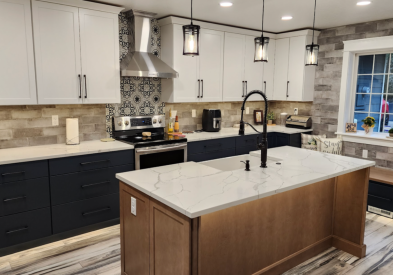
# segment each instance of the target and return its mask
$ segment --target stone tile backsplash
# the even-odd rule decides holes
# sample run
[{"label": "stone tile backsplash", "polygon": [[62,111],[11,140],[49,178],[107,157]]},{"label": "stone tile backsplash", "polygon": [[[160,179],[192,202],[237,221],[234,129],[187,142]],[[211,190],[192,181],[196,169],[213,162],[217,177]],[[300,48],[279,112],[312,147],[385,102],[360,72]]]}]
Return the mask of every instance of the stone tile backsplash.
[{"label": "stone tile backsplash", "polygon": [[[101,139],[107,137],[105,116],[106,110],[105,105],[100,104],[96,105],[39,105],[17,106],[0,106],[0,149],[7,148],[21,147],[62,143],[65,143],[66,126],[66,118],[74,117],[79,119],[80,140],[84,141]],[[59,126],[52,126],[52,115],[59,115]]]}]

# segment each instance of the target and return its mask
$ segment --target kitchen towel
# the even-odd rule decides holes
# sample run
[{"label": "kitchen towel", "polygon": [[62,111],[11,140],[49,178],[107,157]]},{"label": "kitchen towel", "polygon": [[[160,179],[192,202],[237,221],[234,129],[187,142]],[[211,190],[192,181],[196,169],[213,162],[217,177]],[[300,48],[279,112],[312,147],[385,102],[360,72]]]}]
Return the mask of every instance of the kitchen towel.
[{"label": "kitchen towel", "polygon": [[78,118],[67,118],[66,121],[66,144],[69,145],[76,145],[80,144],[79,133],[79,123]]}]

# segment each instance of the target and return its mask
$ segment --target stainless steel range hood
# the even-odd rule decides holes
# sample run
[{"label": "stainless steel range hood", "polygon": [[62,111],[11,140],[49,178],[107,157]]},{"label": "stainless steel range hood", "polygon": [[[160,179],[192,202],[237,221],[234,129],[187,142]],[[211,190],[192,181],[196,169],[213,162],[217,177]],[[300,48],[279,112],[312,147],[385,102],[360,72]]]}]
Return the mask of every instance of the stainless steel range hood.
[{"label": "stainless steel range hood", "polygon": [[157,14],[134,10],[130,10],[127,14],[129,21],[129,27],[130,31],[128,39],[130,46],[129,53],[121,60],[121,76],[157,77],[160,78],[176,78],[179,76],[177,72],[164,62],[153,54],[151,52],[151,20]]}]

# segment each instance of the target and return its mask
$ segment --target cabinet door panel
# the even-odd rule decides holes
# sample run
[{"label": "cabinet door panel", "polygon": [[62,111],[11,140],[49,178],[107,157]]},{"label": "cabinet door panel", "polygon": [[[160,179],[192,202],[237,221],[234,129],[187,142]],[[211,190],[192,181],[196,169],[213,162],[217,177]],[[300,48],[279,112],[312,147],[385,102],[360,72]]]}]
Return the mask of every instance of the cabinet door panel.
[{"label": "cabinet door panel", "polygon": [[294,37],[290,38],[289,60],[288,67],[288,79],[289,83],[288,88],[288,95],[287,100],[294,101],[299,101],[303,100],[303,89],[305,66],[305,37],[304,36],[300,37]]},{"label": "cabinet door panel", "polygon": [[83,79],[83,101],[90,104],[97,103],[120,103],[120,80],[119,57],[119,34],[118,15],[109,13],[102,12],[83,9],[79,9],[80,27],[81,51]]},{"label": "cabinet door panel", "polygon": [[209,102],[222,101],[222,96],[223,60],[224,38],[224,33],[219,31],[207,30],[202,29],[200,39],[201,39],[200,44],[199,69],[200,80],[203,80],[201,87],[201,101]]},{"label": "cabinet door panel", "polygon": [[12,105],[37,104],[34,61],[33,50],[32,27],[30,7],[30,0],[0,0],[0,67],[0,105]]},{"label": "cabinet door panel", "polygon": [[33,1],[33,19],[35,50],[37,79],[38,99],[38,104],[71,104],[82,103],[80,96],[80,81],[78,77],[81,73],[78,8],[43,2]]},{"label": "cabinet door panel", "polygon": [[263,64],[264,67],[263,76],[264,83],[263,90],[268,98],[270,100],[274,98],[274,77],[275,61],[276,41],[271,39],[270,38],[269,46],[268,50],[269,56],[268,62]]},{"label": "cabinet door panel", "polygon": [[284,39],[280,39],[276,40],[276,49],[274,75],[274,89],[273,100],[287,100],[287,88],[288,72],[289,50],[289,37]]},{"label": "cabinet door panel", "polygon": [[[263,62],[254,62],[255,43],[254,41],[255,37],[247,36],[245,38],[246,47],[245,54],[245,75],[244,80],[246,81],[245,94],[246,94],[254,90],[259,90],[263,91],[263,80],[264,76],[263,67],[264,66]],[[247,100],[255,101],[259,101],[263,100],[261,96],[257,95],[253,95]]]},{"label": "cabinet door panel", "polygon": [[223,101],[241,101],[244,99],[243,96],[245,92],[243,83],[244,79],[244,72],[245,50],[245,36],[236,34],[229,33],[225,33],[224,56],[224,78]]}]

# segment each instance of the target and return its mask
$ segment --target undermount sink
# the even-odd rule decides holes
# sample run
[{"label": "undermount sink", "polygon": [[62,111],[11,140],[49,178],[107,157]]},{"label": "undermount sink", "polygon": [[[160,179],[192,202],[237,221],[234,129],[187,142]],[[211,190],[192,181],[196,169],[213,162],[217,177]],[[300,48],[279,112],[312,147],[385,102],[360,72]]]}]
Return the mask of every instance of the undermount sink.
[{"label": "undermount sink", "polygon": [[[233,157],[230,157],[213,160],[202,162],[199,163],[222,171],[231,171],[241,169],[245,169],[245,165],[242,161],[250,160],[250,167],[258,167],[261,165],[261,161],[260,157],[255,157],[248,154],[244,155],[241,155]],[[267,163],[274,161],[274,159],[268,157],[268,159]]]}]

